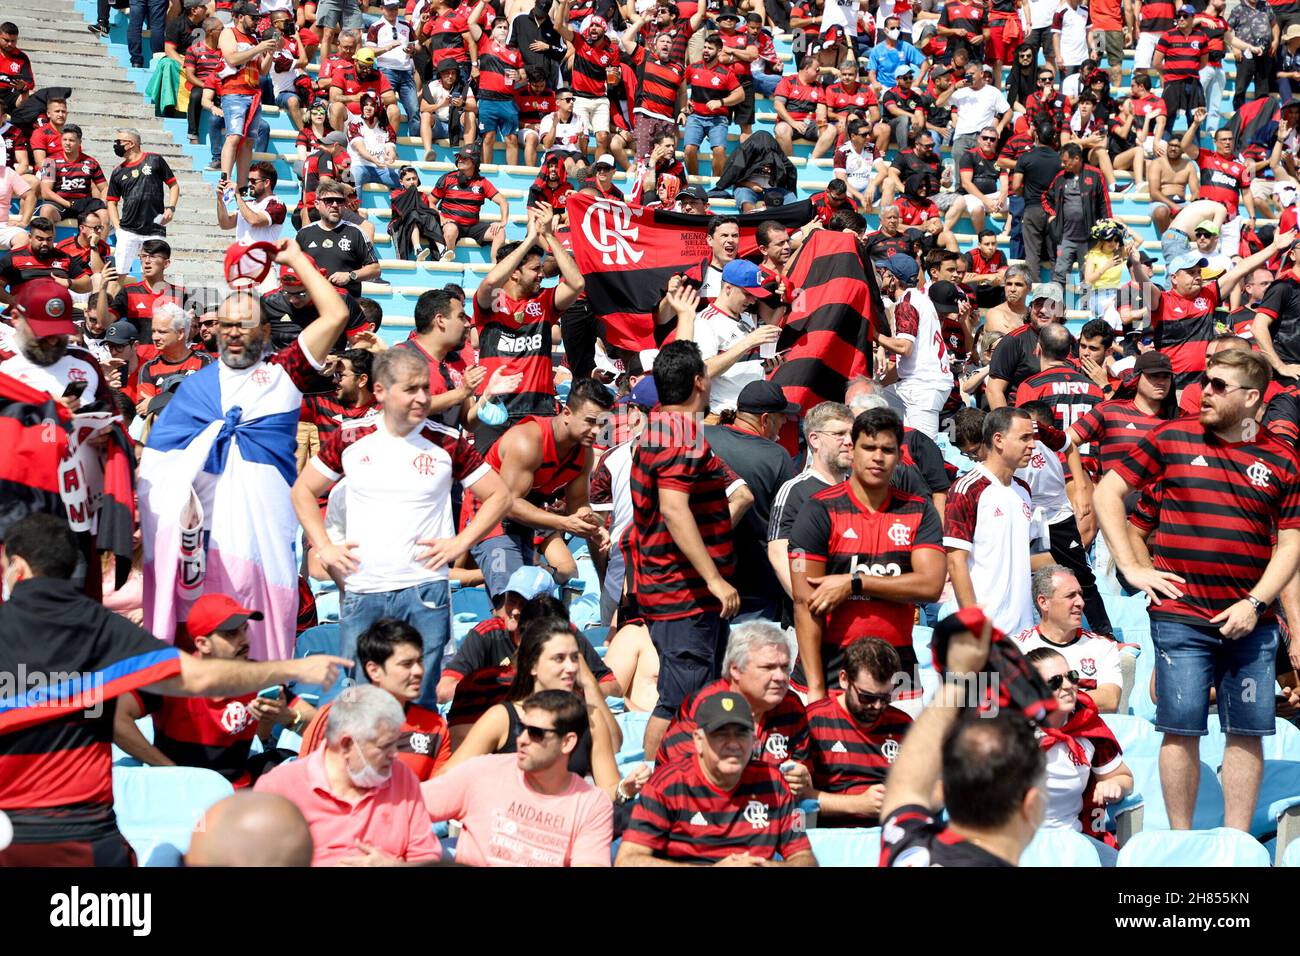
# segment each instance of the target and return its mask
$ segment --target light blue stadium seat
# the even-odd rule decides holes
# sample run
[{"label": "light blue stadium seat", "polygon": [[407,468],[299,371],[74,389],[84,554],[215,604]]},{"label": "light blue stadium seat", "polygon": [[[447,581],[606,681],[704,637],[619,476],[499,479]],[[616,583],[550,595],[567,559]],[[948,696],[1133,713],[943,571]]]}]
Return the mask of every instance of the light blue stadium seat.
[{"label": "light blue stadium seat", "polygon": [[1117,867],[1269,867],[1269,852],[1257,841],[1248,835],[1232,828],[1218,827],[1207,830],[1151,832],[1145,831],[1136,835],[1120,850]]},{"label": "light blue stadium seat", "polygon": [[315,597],[317,619],[320,624],[337,623],[340,617],[340,594],[336,589],[319,593]]},{"label": "light blue stadium seat", "polygon": [[881,827],[868,828],[816,828],[808,830],[807,834],[820,867],[842,868],[847,867],[878,867],[881,849]]},{"label": "light blue stadium seat", "polygon": [[1125,640],[1139,644],[1140,650],[1135,663],[1134,683],[1129,700],[1129,710],[1132,714],[1154,722],[1156,714],[1156,705],[1151,696],[1151,677],[1154,671],[1156,653],[1149,630],[1142,630],[1135,633],[1136,640],[1130,637],[1130,631],[1125,632]]},{"label": "light blue stadium seat", "polygon": [[[295,646],[294,659],[321,654],[338,655],[341,649],[339,625],[335,623],[325,623],[308,629],[300,635]],[[294,684],[290,686],[293,693],[316,706],[320,706],[332,700],[344,688],[351,685],[351,679],[341,676],[327,692],[316,684]]]},{"label": "light blue stadium seat", "polygon": [[595,625],[587,628],[582,632],[584,637],[600,652],[603,658],[603,649],[606,648],[610,633],[610,627],[607,625]]},{"label": "light blue stadium seat", "polygon": [[1096,848],[1096,841],[1080,832],[1058,828],[1040,828],[1022,854],[1019,863],[1020,867],[1045,867],[1100,868],[1101,864]]},{"label": "light blue stadium seat", "polygon": [[1265,758],[1258,797],[1250,829],[1252,835],[1262,838],[1276,833],[1279,828],[1279,818],[1292,808],[1300,807],[1300,762],[1288,760],[1272,760]]},{"label": "light blue stadium seat", "polygon": [[[115,744],[111,744],[112,761],[115,766],[142,766],[139,760],[128,755]],[[152,715],[146,715],[135,722],[137,727],[148,742],[152,744],[154,739],[154,724]]]},{"label": "light blue stadium seat", "polygon": [[[1287,761],[1300,761],[1300,730],[1284,718],[1275,718],[1275,734],[1260,738],[1264,760]],[[1210,714],[1208,718],[1209,737],[1201,739],[1201,760],[1218,768],[1222,764],[1223,752],[1227,740],[1218,714]],[[1214,749],[1207,750],[1207,743],[1212,737]],[[1209,756],[1214,756],[1218,760],[1211,760]]]},{"label": "light blue stadium seat", "polygon": [[202,768],[178,767],[119,767],[112,770],[114,805],[118,828],[133,848],[139,860],[148,860],[155,846],[168,842],[183,853],[188,849],[193,826],[210,806],[234,792],[231,783],[214,771]]},{"label": "light blue stadium seat", "polygon": [[931,641],[933,633],[933,628],[917,624],[912,627],[912,644],[919,663],[922,668],[933,668],[933,656],[931,650]]},{"label": "light blue stadium seat", "polygon": [[[1170,827],[1162,790],[1157,757],[1132,757],[1126,753],[1125,761],[1134,775],[1134,795],[1141,797],[1144,806],[1142,826],[1142,832],[1166,830]],[[1200,780],[1193,814],[1192,829],[1197,830],[1209,830],[1223,825],[1224,806],[1222,790],[1218,777],[1208,765],[1202,762],[1200,766]]]},{"label": "light blue stadium seat", "polygon": [[643,741],[646,726],[651,715],[647,712],[626,711],[615,716],[623,737],[622,746],[616,757],[619,764],[638,761],[644,758]]},{"label": "light blue stadium seat", "polygon": [[1300,841],[1295,841],[1287,846],[1278,865],[1284,867],[1300,867]]},{"label": "light blue stadium seat", "polygon": [[1132,715],[1102,714],[1102,718],[1119,743],[1126,759],[1146,757],[1155,758],[1158,754],[1163,737],[1149,720]]},{"label": "light blue stadium seat", "polygon": [[571,601],[568,608],[570,619],[574,626],[585,630],[599,624],[601,618],[600,607],[600,593],[598,589],[589,589]]},{"label": "light blue stadium seat", "polygon": [[450,597],[453,615],[457,617],[461,615],[473,615],[473,622],[481,621],[491,616],[493,610],[491,601],[485,589],[481,587],[464,587],[452,589]]}]

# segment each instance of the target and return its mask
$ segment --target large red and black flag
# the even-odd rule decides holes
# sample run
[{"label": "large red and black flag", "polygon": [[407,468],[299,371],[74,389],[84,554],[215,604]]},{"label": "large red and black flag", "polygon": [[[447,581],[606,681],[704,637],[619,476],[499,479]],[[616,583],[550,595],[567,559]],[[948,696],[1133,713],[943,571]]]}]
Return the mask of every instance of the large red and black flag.
[{"label": "large red and black flag", "polygon": [[0,478],[0,542],[9,526],[32,513],[65,514],[59,483],[60,465],[68,449],[67,414],[49,395],[0,372]]},{"label": "large red and black flag", "polygon": [[872,345],[883,324],[883,307],[873,268],[863,254],[857,238],[845,232],[820,230],[813,232],[796,253],[787,270],[788,284],[797,291],[778,344],[778,352],[785,352],[784,361],[770,376],[770,380],[781,386],[788,400],[799,404],[805,411],[824,401],[843,401],[848,382],[855,376],[872,374]]},{"label": "large red and black flag", "polygon": [[[595,314],[604,322],[604,341],[613,346],[634,351],[655,347],[653,313],[665,293],[669,279],[710,257],[706,229],[713,216],[700,216],[630,205],[614,200],[571,193],[567,200],[572,253],[586,281],[586,293]],[[810,202],[803,201],[737,217],[741,231],[739,257],[751,257],[756,251],[755,230],[759,224],[770,219],[792,229],[805,225],[813,216]]]},{"label": "large red and black flag", "polygon": [[1233,133],[1235,146],[1238,152],[1246,150],[1272,124],[1274,132],[1280,117],[1280,99],[1276,94],[1270,94],[1244,103],[1233,115],[1226,128]]}]

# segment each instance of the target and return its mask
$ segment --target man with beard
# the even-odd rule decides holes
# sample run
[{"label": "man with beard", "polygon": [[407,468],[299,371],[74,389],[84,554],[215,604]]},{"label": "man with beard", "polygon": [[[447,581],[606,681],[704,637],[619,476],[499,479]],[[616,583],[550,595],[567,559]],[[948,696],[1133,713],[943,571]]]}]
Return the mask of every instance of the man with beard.
[{"label": "man with beard", "polygon": [[[298,599],[296,570],[291,545],[297,526],[289,500],[303,391],[313,384],[349,315],[342,299],[293,240],[278,242],[276,262],[295,269],[320,315],[288,346],[264,361],[272,327],[256,296],[236,292],[223,299],[218,311],[219,361],[184,380],[152,431],[140,464],[139,485],[141,528],[147,557],[144,602],[146,628],[165,639],[170,638],[188,600],[176,576],[182,560],[206,563],[206,578],[231,582],[235,600],[264,609],[266,622],[250,634],[254,657],[291,656]],[[248,438],[217,445],[218,433],[212,426],[225,420],[224,428]],[[199,528],[209,534],[183,551],[180,531],[190,534]],[[250,576],[244,569],[254,547],[260,572]],[[205,445],[217,449],[214,455],[200,454]]]},{"label": "man with beard", "polygon": [[714,33],[704,39],[700,61],[689,65],[686,74],[689,108],[677,113],[677,120],[684,130],[683,140],[685,163],[688,173],[695,176],[699,171],[699,147],[707,139],[711,152],[711,168],[716,176],[722,170],[726,160],[726,145],[730,119],[729,109],[741,103],[745,94],[733,72],[719,62],[719,54],[723,47],[722,40]]},{"label": "man with beard", "polygon": [[359,228],[343,220],[343,213],[348,200],[348,186],[333,180],[322,182],[316,192],[316,207],[320,217],[318,221],[301,229],[297,236],[297,244],[313,261],[313,272],[316,265],[326,271],[326,277],[331,284],[355,297],[361,295],[362,282],[379,279],[382,270],[373,247]]},{"label": "man with beard", "polygon": [[[459,372],[453,365],[468,340],[469,327],[463,301],[446,290],[426,290],[417,300],[414,317],[416,333],[394,347],[414,351],[428,362],[430,373],[430,401],[428,417],[453,428],[468,427],[476,423],[479,404],[474,394],[486,379],[486,368],[476,365]],[[522,380],[522,376],[498,374],[485,392],[485,397],[491,398],[496,387],[503,386],[503,392],[513,391]]]},{"label": "man with beard", "polygon": [[23,284],[7,313],[13,327],[7,342],[0,346],[0,372],[48,394],[71,411],[92,401],[110,401],[110,395],[96,359],[86,350],[70,346],[69,341],[76,329],[71,319],[71,300],[68,291],[51,278],[38,278]]},{"label": "man with beard", "polygon": [[349,348],[332,360],[332,376],[336,386],[334,393],[305,396],[300,420],[316,426],[322,441],[344,423],[372,416],[376,411],[376,401],[373,386],[373,353],[363,348]]},{"label": "man with beard", "polygon": [[[430,199],[436,201],[442,225],[445,261],[454,260],[456,244],[463,237],[472,239],[481,246],[490,244],[492,258],[496,262],[498,252],[505,241],[510,202],[480,172],[479,152],[475,146],[464,146],[456,155],[456,170],[443,175],[429,192]],[[491,198],[500,207],[500,221],[493,223],[484,222],[481,215],[484,203]]]},{"label": "man with beard", "polygon": [[56,248],[54,222],[37,216],[29,224],[29,243],[27,247],[0,253],[0,282],[8,287],[8,293],[0,291],[0,301],[7,304],[15,301],[16,292],[26,283],[39,278],[53,279],[60,286],[69,287],[78,292],[89,292],[92,280],[89,270],[84,262],[74,261],[72,257]]}]

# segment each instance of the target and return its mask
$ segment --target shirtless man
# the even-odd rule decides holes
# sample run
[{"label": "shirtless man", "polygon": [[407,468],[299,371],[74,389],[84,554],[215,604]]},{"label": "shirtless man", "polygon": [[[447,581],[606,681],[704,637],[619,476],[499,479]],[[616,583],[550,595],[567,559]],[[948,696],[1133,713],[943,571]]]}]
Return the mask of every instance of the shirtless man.
[{"label": "shirtless man", "polygon": [[626,689],[624,693],[625,705],[628,711],[647,712],[652,711],[658,700],[657,684],[659,668],[659,659],[650,637],[649,630],[642,621],[637,620],[620,628],[609,644],[603,663],[612,671],[619,686]]},{"label": "shirtless man", "polygon": [[1179,141],[1175,139],[1168,142],[1165,156],[1154,159],[1147,171],[1152,216],[1158,235],[1162,235],[1186,203],[1198,199],[1200,183],[1197,164],[1187,158]]},{"label": "shirtless man", "polygon": [[1028,313],[1027,298],[1031,285],[1029,270],[1024,265],[1015,264],[1008,267],[1005,271],[1003,286],[1006,298],[1004,302],[987,310],[983,330],[987,333],[1006,334],[1025,324]]}]

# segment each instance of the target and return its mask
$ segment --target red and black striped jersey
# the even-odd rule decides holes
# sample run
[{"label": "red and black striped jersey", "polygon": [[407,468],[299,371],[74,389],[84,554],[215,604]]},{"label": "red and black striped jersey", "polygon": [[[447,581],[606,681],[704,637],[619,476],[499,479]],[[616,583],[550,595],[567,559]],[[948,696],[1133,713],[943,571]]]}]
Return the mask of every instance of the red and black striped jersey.
[{"label": "red and black striped jersey", "polygon": [[560,319],[555,304],[556,287],[550,287],[530,299],[511,300],[502,290],[495,291],[491,308],[483,308],[476,295],[474,302],[474,325],[478,328],[480,362],[487,373],[479,392],[500,368],[505,375],[521,373],[523,378],[517,390],[502,397],[510,416],[515,419],[529,415],[552,415],[556,412],[552,359],[553,327]]},{"label": "red and black striped jersey", "polygon": [[1169,357],[1175,376],[1205,371],[1206,347],[1215,335],[1215,311],[1221,300],[1218,281],[1204,283],[1195,297],[1189,299],[1170,291],[1161,292],[1152,312],[1155,347]]},{"label": "red and black striped jersey", "polygon": [[303,190],[299,208],[313,209],[316,201],[316,192],[322,177],[337,178],[337,173],[334,159],[328,151],[317,148],[306,157],[303,168],[302,186]]},{"label": "red and black striped jersey", "polygon": [[459,226],[472,226],[479,223],[484,202],[495,197],[499,192],[490,181],[481,176],[465,179],[459,171],[450,171],[441,177],[430,192],[431,198],[437,201],[440,214]]},{"label": "red and black striped jersey", "polygon": [[1139,33],[1155,33],[1162,34],[1175,28],[1175,3],[1171,0],[1142,0],[1139,18]]},{"label": "red and black striped jersey", "polygon": [[719,791],[705,776],[694,754],[658,768],[641,792],[622,840],[649,848],[658,857],[676,861],[710,863],[741,852],[771,860],[778,855],[787,860],[799,853],[811,851],[801,814],[779,771],[764,762],[752,761],[747,764],[736,787],[728,792]]},{"label": "red and black striped jersey", "polygon": [[1009,867],[1011,864],[957,835],[928,808],[918,805],[906,805],[896,809],[883,821],[880,867],[982,867]]},{"label": "red and black striped jersey", "polygon": [[468,54],[465,36],[469,30],[468,19],[457,11],[450,11],[441,15],[430,17],[425,23],[421,31],[425,37],[429,38],[429,47],[432,63],[448,58],[453,59],[458,65],[468,63]]},{"label": "red and black striped jersey", "polygon": [[19,157],[27,158],[29,137],[26,131],[10,122],[5,122],[0,128],[0,141],[3,141],[5,147],[6,165],[11,168],[16,168],[16,162]]},{"label": "red and black striped jersey", "polygon": [[971,39],[980,34],[987,25],[987,10],[984,4],[950,0],[943,5],[938,25],[948,28],[963,31],[967,40]]},{"label": "red and black striped jersey", "polygon": [[[720,31],[717,35],[723,46],[729,49],[744,49],[748,47],[758,48],[758,42],[743,30],[730,34]],[[730,68],[732,72],[742,86],[752,85],[751,62],[735,58]]]},{"label": "red and black striped jersey", "polygon": [[1268,5],[1275,15],[1280,19],[1285,16],[1293,17],[1300,14],[1300,0],[1269,0]]},{"label": "red and black striped jersey", "polygon": [[[1091,411],[1104,400],[1104,394],[1091,378],[1074,366],[1069,364],[1050,367],[1028,377],[1016,390],[1015,402],[1017,406],[1022,406],[1031,401],[1042,400],[1052,407],[1057,428],[1064,431]],[[1096,451],[1083,442],[1078,449],[1082,457],[1095,456]]]},{"label": "red and black striped jersey", "polygon": [[575,32],[572,43],[574,50],[572,73],[572,88],[576,96],[590,98],[604,97],[607,91],[606,80],[606,69],[612,66],[618,66],[620,59],[619,51],[607,37],[603,37],[596,45],[592,45],[584,35]]},{"label": "red and black striped jersey", "polygon": [[184,68],[190,71],[201,80],[204,87],[216,89],[216,76],[224,66],[224,58],[220,50],[193,43],[187,50],[184,57]]},{"label": "red and black striped jersey", "polygon": [[140,400],[151,398],[158,393],[160,384],[165,377],[179,374],[188,375],[198,371],[212,363],[213,358],[205,352],[191,351],[176,363],[169,362],[161,353],[143,364],[139,369],[137,395]]},{"label": "red and black striped jersey", "polygon": [[[404,720],[398,739],[396,757],[422,781],[431,779],[440,767],[451,758],[450,736],[447,723],[437,711],[427,709],[415,704],[404,704]],[[328,716],[333,702],[321,706],[303,733],[300,751],[305,756],[325,745]]]},{"label": "red and black striped jersey", "polygon": [[77,236],[73,235],[57,243],[55,248],[75,262],[80,262],[85,271],[89,271],[92,251],[97,251],[102,260],[107,262],[112,254],[112,247],[102,240],[97,241],[95,250],[84,248],[77,243]]},{"label": "red and black striped jersey", "polygon": [[1263,315],[1268,320],[1274,349],[1281,360],[1289,364],[1300,362],[1300,322],[1294,321],[1300,314],[1300,276],[1293,268],[1280,273],[1267,289],[1254,311],[1255,315]]},{"label": "red and black striped jersey", "polygon": [[449,726],[468,726],[474,723],[492,707],[506,700],[515,674],[514,665],[510,664],[481,669],[473,672],[457,683],[455,693],[447,718]]},{"label": "red and black striped jersey", "polygon": [[555,112],[555,92],[546,90],[539,94],[531,91],[526,87],[515,91],[514,97],[519,116],[520,126],[538,127],[546,115]]},{"label": "red and black striped jersey", "polygon": [[64,199],[71,200],[90,197],[93,193],[93,187],[105,185],[106,179],[98,162],[93,158],[83,153],[75,162],[62,158],[55,161],[51,186],[54,192]]},{"label": "red and black striped jersey", "polygon": [[1220,64],[1224,58],[1226,51],[1225,37],[1228,26],[1227,22],[1221,17],[1215,16],[1208,9],[1198,14],[1195,22],[1198,29],[1206,35],[1208,41],[1207,50],[1209,63]]},{"label": "red and black striped jersey", "polygon": [[[913,720],[907,713],[893,706],[887,706],[875,724],[868,728],[857,722],[847,711],[843,703],[843,691],[835,690],[828,696],[810,704],[807,709],[807,719],[812,740],[813,782],[816,789],[832,793],[857,794],[884,782]],[[821,826],[841,821],[843,825],[873,825],[868,821],[845,818],[818,818]]]},{"label": "red and black striped jersey", "polygon": [[804,85],[797,75],[793,76],[784,76],[778,84],[773,94],[773,99],[785,99],[785,111],[796,121],[804,121],[815,117],[817,107],[825,101],[825,92],[821,87]]},{"label": "red and black striped jersey", "polygon": [[633,506],[636,560],[634,585],[643,616],[651,620],[677,619],[721,610],[721,606],[671,534],[660,508],[661,488],[689,494],[692,513],[708,554],[724,578],[734,576],[735,558],[727,492],[741,480],[713,451],[696,422],[684,414],[654,411],[634,451],[630,482]]},{"label": "red and black striped jersey", "polygon": [[1294,449],[1300,450],[1300,391],[1294,386],[1289,386],[1267,402],[1263,424],[1280,440]]},{"label": "red and black striped jersey", "polygon": [[1145,415],[1131,399],[1114,399],[1099,403],[1071,424],[1074,442],[1080,446],[1089,446],[1091,453],[1098,458],[1103,473],[1130,455],[1135,445],[1163,421],[1159,417]]},{"label": "red and black striped jersey", "polygon": [[247,705],[256,697],[252,694],[221,698],[189,697],[166,697],[148,693],[134,692],[143,712],[154,715],[154,746],[178,766],[199,767],[215,770],[238,788],[250,786],[251,779],[246,766],[259,723]]},{"label": "red and black striped jersey", "polygon": [[1164,56],[1162,71],[1164,84],[1188,80],[1199,80],[1199,68],[1208,52],[1210,39],[1201,29],[1193,29],[1191,33],[1185,35],[1178,29],[1166,31],[1157,42],[1155,50]]},{"label": "red and black striped jersey", "polygon": [[1058,133],[1063,131],[1068,127],[1073,110],[1070,99],[1059,92],[1048,98],[1043,98],[1040,93],[1034,92],[1025,102],[1026,114],[1031,128],[1037,125],[1040,119],[1045,117],[1053,123]]},{"label": "red and black striped jersey", "polygon": [[332,394],[304,395],[299,421],[315,425],[322,440],[335,431],[344,423],[361,419],[377,414],[380,410],[378,402],[372,399],[370,403],[354,406],[345,406]]},{"label": "red and black striped jersey", "polygon": [[109,308],[115,319],[125,319],[135,325],[142,339],[147,339],[152,325],[153,310],[161,299],[170,299],[178,303],[184,302],[185,295],[184,290],[165,282],[156,290],[151,287],[146,279],[125,283],[117,294],[109,301]]},{"label": "red and black striped jersey", "polygon": [[[640,112],[659,118],[673,121],[677,114],[677,103],[686,72],[683,62],[685,43],[675,44],[667,62],[660,62],[648,53],[644,47],[639,47],[632,58],[637,70],[637,88],[634,100],[634,112]],[[682,56],[677,55],[680,44]]]},{"label": "red and black striped jersey", "polygon": [[479,52],[479,98],[485,100],[513,100],[516,85],[524,67],[521,52],[489,38],[480,43]]},{"label": "red and black striped jersey", "polygon": [[716,64],[712,66],[699,62],[687,68],[686,76],[692,113],[701,116],[723,116],[728,114],[728,108],[723,106],[714,110],[706,105],[711,101],[723,101],[730,92],[740,88],[735,76],[723,66]]},{"label": "red and black striped jersey", "polygon": [[[755,714],[755,739],[753,759],[763,761],[776,768],[788,760],[804,763],[811,770],[810,740],[808,718],[803,703],[793,690],[789,690],[782,701],[764,714]],[[732,691],[729,680],[723,677],[684,699],[674,720],[666,730],[655,758],[656,764],[661,765],[694,755],[693,733],[696,728],[695,714],[702,701],[718,694]]]},{"label": "red and black striped jersey", "polygon": [[40,257],[32,253],[29,247],[0,253],[0,281],[7,285],[12,294],[24,283],[39,278],[57,278],[64,279],[77,278],[87,271],[85,263],[60,252],[56,247],[51,250],[52,254],[47,257]]},{"label": "red and black striped jersey", "polygon": [[[589,450],[579,443],[562,457],[559,453],[554,433],[554,418],[529,416],[513,426],[511,430],[529,427],[534,424],[538,426],[541,434],[542,462],[534,472],[532,484],[524,499],[540,507],[564,491],[568,485],[586,472]],[[466,488],[461,510],[461,530],[465,528],[477,513],[479,502],[470,490]],[[502,470],[501,442],[497,441],[489,450],[485,459],[498,474]],[[504,533],[499,524],[486,534],[486,538]],[[512,530],[520,530],[515,524]]]},{"label": "red and black striped jersey", "polygon": [[[814,494],[797,517],[789,539],[788,549],[791,560],[798,558],[824,562],[826,575],[851,574],[863,571],[872,576],[898,576],[913,572],[912,553],[925,547],[943,553],[943,527],[930,500],[891,488],[881,510],[875,511],[857,499],[847,481]],[[897,649],[908,672],[916,660],[911,638],[917,605],[858,595],[841,602],[828,616],[823,635],[823,644],[843,648],[861,636],[881,637]]]},{"label": "red and black striped jersey", "polygon": [[1251,165],[1238,157],[1224,158],[1212,150],[1202,149],[1198,155],[1197,162],[1200,173],[1200,199],[1210,199],[1223,204],[1226,208],[1229,219],[1237,215],[1241,191],[1248,187],[1253,177]]},{"label": "red and black striped jersey", "polygon": [[1207,626],[1210,619],[1244,597],[1258,582],[1272,554],[1275,531],[1300,528],[1300,470],[1294,452],[1264,428],[1250,441],[1226,443],[1192,417],[1166,422],[1151,431],[1113,470],[1130,485],[1141,490],[1159,482],[1159,519],[1151,549],[1155,568],[1176,573],[1184,578],[1182,599],[1165,598],[1149,611],[1152,617],[1180,620],[1195,626]]}]

